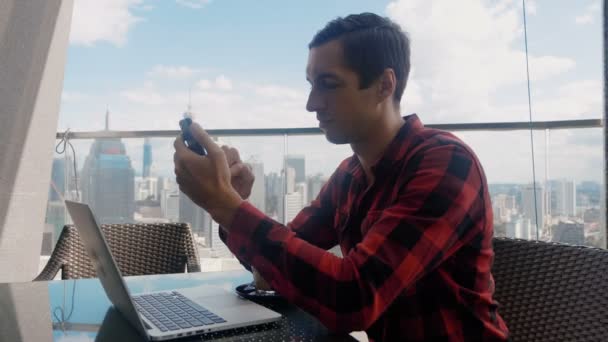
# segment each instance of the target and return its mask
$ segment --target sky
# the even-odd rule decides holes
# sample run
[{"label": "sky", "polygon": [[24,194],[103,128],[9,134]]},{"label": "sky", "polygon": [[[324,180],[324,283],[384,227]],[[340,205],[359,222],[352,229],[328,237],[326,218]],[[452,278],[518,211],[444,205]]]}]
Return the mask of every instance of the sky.
[{"label": "sky", "polygon": [[[391,18],[407,32],[411,39],[412,71],[401,105],[402,114],[417,113],[424,123],[448,123],[525,121],[529,120],[527,90],[522,2],[515,0],[384,0],[311,0],[298,2],[226,0],[75,0],[58,130],[87,131],[103,129],[106,108],[111,112],[110,129],[121,130],[175,129],[190,99],[195,118],[205,128],[254,128],[317,127],[315,115],[304,110],[309,87],[305,79],[308,44],[314,34],[330,20],[353,13],[372,12]],[[600,0],[528,0],[526,4],[531,85],[532,119],[536,121],[602,118],[602,38],[601,5]],[[569,178],[577,181],[602,179],[602,131],[598,129],[534,132],[536,177]],[[530,132],[457,132],[479,156],[490,182],[530,182],[532,178]],[[266,172],[280,169],[282,152],[306,155],[308,173],[330,174],[342,159],[352,154],[348,146],[331,146],[322,136],[290,138],[286,147],[282,138],[224,138],[224,142],[240,149],[245,159],[254,158],[265,163]],[[173,169],[171,139],[154,139],[154,168],[158,174],[170,175]],[[124,140],[137,171],[141,170],[142,140]],[[79,164],[88,151],[87,142],[77,142]]]}]

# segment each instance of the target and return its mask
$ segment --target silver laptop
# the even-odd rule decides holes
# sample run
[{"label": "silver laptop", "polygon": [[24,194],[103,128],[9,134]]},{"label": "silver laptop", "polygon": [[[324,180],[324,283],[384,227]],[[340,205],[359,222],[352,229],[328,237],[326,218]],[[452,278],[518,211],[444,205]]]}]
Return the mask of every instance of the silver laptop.
[{"label": "silver laptop", "polygon": [[164,340],[272,322],[280,319],[281,315],[262,306],[240,297],[235,293],[224,290],[218,287],[192,288],[150,293],[141,295],[131,295],[113,258],[100,228],[89,206],[79,202],[65,201],[68,210],[78,230],[82,241],[106,293],[113,304],[138,332],[150,340]]}]

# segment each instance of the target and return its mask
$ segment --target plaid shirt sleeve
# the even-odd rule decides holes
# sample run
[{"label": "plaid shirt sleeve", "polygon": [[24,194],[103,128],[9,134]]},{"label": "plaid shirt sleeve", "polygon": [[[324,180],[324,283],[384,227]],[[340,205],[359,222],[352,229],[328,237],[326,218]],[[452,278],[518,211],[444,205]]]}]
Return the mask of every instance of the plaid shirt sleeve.
[{"label": "plaid shirt sleeve", "polygon": [[[306,234],[297,234],[299,222],[312,224],[315,220],[297,218],[291,230],[270,219],[248,203],[243,203],[237,212],[227,238],[227,245],[239,258],[253,265],[272,287],[291,302],[315,316],[329,329],[340,333],[368,329],[398,296],[456,252],[472,236],[485,226],[485,203],[482,196],[483,176],[480,167],[467,149],[456,144],[444,144],[423,149],[416,153],[400,176],[409,179],[399,191],[398,199],[390,206],[383,210],[364,237],[348,254],[341,258],[305,241]],[[333,192],[329,198],[338,198],[339,184],[335,184],[325,190]],[[312,233],[322,230],[306,228]],[[326,231],[336,228],[321,227]],[[333,240],[322,238],[322,242]]]},{"label": "plaid shirt sleeve", "polygon": [[[298,214],[287,226],[295,233],[297,237],[311,244],[327,250],[338,244],[337,237],[332,225],[335,211],[335,202],[332,198],[332,194],[335,192],[332,188],[334,183],[331,178],[322,188],[317,197],[310,205],[301,210]],[[227,234],[224,228],[220,226],[219,237],[227,245]],[[250,265],[236,255],[240,262],[247,270],[251,271]]]}]

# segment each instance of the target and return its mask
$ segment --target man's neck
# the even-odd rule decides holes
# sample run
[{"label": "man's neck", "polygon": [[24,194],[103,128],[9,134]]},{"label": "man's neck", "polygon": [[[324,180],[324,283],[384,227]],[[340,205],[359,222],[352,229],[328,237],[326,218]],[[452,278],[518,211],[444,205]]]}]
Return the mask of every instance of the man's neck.
[{"label": "man's neck", "polygon": [[387,115],[384,120],[379,121],[368,133],[366,138],[360,141],[351,144],[351,148],[358,158],[364,170],[368,184],[372,184],[374,180],[371,168],[381,157],[398,132],[405,122],[398,113],[392,113],[392,115]]}]

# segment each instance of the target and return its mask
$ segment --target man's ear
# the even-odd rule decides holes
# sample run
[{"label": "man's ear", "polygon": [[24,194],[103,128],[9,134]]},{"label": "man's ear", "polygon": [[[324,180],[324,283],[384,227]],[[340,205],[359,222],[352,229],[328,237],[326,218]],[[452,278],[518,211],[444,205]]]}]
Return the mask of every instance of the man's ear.
[{"label": "man's ear", "polygon": [[382,102],[388,98],[391,99],[395,91],[397,82],[395,73],[392,68],[386,68],[380,76],[378,80],[378,92],[379,102]]}]

